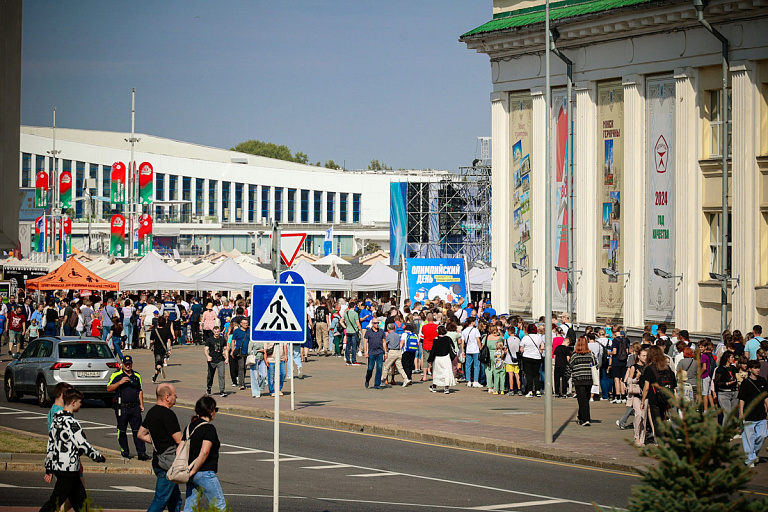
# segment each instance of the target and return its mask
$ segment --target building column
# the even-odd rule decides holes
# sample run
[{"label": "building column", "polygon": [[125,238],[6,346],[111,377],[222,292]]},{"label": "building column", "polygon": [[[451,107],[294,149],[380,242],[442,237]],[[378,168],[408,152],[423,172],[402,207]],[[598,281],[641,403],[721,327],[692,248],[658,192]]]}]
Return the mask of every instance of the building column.
[{"label": "building column", "polygon": [[675,292],[675,325],[693,331],[701,329],[700,320],[699,288],[698,283],[702,275],[701,266],[702,231],[699,227],[699,221],[702,217],[702,206],[700,173],[698,164],[700,135],[697,127],[699,118],[697,92],[698,70],[694,68],[683,68],[675,70],[675,96],[676,100],[675,115],[675,151],[676,159],[674,165],[676,195],[673,199],[675,206],[675,230],[676,234],[674,274],[683,275]]},{"label": "building column", "polygon": [[731,329],[740,329],[744,332],[749,331],[757,319],[755,286],[759,275],[759,249],[755,246],[760,237],[758,220],[760,215],[758,178],[759,170],[756,161],[760,129],[759,116],[754,113],[759,107],[755,64],[751,61],[733,62],[731,68],[732,90],[732,181],[731,200],[732,230],[731,234],[732,248],[732,276],[740,278],[740,283],[732,282],[732,312]]},{"label": "building column", "polygon": [[596,204],[594,199],[597,195],[597,171],[596,154],[597,86],[593,81],[574,87],[576,99],[574,139],[575,173],[575,190],[579,193],[574,199],[574,215],[576,222],[576,228],[583,243],[574,244],[576,253],[575,267],[583,273],[577,273],[575,278],[576,308],[576,318],[580,324],[596,322],[596,309],[597,277],[593,271],[597,266],[596,240],[599,235],[597,231],[597,215],[600,205]]},{"label": "building column", "polygon": [[621,242],[624,246],[622,253],[624,262],[623,268],[631,274],[625,278],[623,316],[624,326],[643,326],[645,318],[644,314],[645,250],[645,198],[646,194],[645,179],[646,174],[645,163],[646,159],[645,126],[645,77],[635,74],[623,78],[624,96],[624,160],[621,214],[624,221],[621,225]]},{"label": "building column", "polygon": [[[551,197],[551,193],[545,189],[545,177],[551,162],[546,162],[544,157],[547,143],[545,117],[552,113],[545,111],[545,92],[544,88],[539,87],[531,89],[533,118],[532,124],[531,155],[541,155],[542,157],[533,159],[531,170],[531,188],[530,192],[531,212],[531,251],[530,268],[538,270],[532,273],[532,291],[531,310],[533,318],[537,318],[545,313],[545,282],[544,273],[551,264],[545,260],[545,236],[554,236],[546,224],[545,213],[546,203]],[[533,237],[533,232],[540,235]]]},{"label": "building column", "polygon": [[509,248],[511,202],[509,143],[509,109],[508,92],[491,94],[492,126],[492,189],[498,192],[492,195],[491,222],[492,226],[491,241],[491,264],[494,268],[492,283],[492,289],[493,301],[500,312],[512,311],[509,298],[511,263],[512,259]]}]

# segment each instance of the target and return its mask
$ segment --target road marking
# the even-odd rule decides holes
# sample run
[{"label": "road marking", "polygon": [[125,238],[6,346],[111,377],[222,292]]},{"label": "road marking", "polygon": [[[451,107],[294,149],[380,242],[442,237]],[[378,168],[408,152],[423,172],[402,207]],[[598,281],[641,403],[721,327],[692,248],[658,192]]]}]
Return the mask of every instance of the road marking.
[{"label": "road marking", "polygon": [[26,413],[26,411],[11,411],[9,412],[0,412],[0,415],[4,415],[21,414]]},{"label": "road marking", "polygon": [[395,472],[379,472],[377,473],[356,474],[354,475],[346,475],[349,477],[371,477],[390,476],[394,476],[401,475],[401,473]]},{"label": "road marking", "polygon": [[16,488],[17,486],[15,485],[0,483],[0,488]]},{"label": "road marking", "polygon": [[[220,454],[248,454],[265,453],[269,453],[262,450],[258,450],[257,449],[253,450],[240,450],[232,451],[220,452]],[[272,460],[274,459],[269,459]]]},{"label": "road marking", "polygon": [[154,490],[140,487],[136,486],[110,486],[113,488],[122,491],[134,493],[154,493]]},{"label": "road marking", "polygon": [[83,430],[87,430],[106,429],[113,429],[116,427],[114,426],[110,426],[104,425],[106,426],[94,426],[82,427]]},{"label": "road marking", "polygon": [[352,467],[351,465],[347,464],[330,464],[332,465],[315,466],[311,466],[303,467],[300,469],[321,470],[330,469],[345,468]]},{"label": "road marking", "polygon": [[24,420],[31,420],[46,419],[47,421],[47,416],[34,416],[32,417],[21,417],[15,418],[13,419]]},{"label": "road marking", "polygon": [[515,509],[525,507],[543,505],[550,505],[569,502],[568,500],[558,499],[552,500],[544,500],[514,503],[496,505],[473,507],[472,510],[489,511],[512,509]]},{"label": "road marking", "polygon": [[433,508],[444,510],[472,510],[472,507],[462,506],[454,506],[430,504],[411,503],[365,500],[334,498],[329,498],[317,498],[318,501],[330,501],[352,503],[386,505],[406,507]]},{"label": "road marking", "polygon": [[[303,457],[293,456],[287,454],[283,454],[286,456],[282,456],[279,458],[279,462],[285,462],[303,460],[307,460],[307,459]],[[274,457],[269,458],[259,459],[258,458],[259,461],[270,462],[274,462]]]}]

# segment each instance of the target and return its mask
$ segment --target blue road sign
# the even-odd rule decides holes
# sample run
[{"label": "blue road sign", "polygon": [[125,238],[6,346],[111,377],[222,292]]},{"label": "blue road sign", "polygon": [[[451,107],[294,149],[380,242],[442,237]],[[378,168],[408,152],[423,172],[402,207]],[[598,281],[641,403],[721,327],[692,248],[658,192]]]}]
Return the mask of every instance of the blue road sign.
[{"label": "blue road sign", "polygon": [[306,323],[306,287],[302,284],[255,284],[252,289],[251,324],[251,338],[255,341],[278,342],[299,342],[303,343],[306,339],[305,335]]},{"label": "blue road sign", "polygon": [[294,271],[287,270],[280,273],[279,280],[280,283],[295,284],[305,284],[303,277],[298,273]]}]

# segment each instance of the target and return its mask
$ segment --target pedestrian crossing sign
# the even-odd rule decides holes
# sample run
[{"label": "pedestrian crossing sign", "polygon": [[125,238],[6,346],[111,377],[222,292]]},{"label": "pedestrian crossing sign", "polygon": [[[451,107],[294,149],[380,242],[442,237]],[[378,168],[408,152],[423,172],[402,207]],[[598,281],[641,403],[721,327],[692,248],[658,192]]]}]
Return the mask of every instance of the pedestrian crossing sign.
[{"label": "pedestrian crossing sign", "polygon": [[261,284],[253,285],[251,308],[251,339],[255,341],[276,342],[297,342],[301,343],[305,342],[306,316],[306,286],[297,284],[284,284]]}]

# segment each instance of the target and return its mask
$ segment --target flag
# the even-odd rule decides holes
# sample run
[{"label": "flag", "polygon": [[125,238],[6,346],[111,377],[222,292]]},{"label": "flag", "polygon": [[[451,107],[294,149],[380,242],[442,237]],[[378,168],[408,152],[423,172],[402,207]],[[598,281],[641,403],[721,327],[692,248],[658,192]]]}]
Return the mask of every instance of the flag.
[{"label": "flag", "polygon": [[326,231],[324,243],[323,249],[324,247],[324,255],[327,256],[333,253],[333,227],[331,227]]},{"label": "flag", "polygon": [[36,219],[35,226],[35,230],[38,235],[37,241],[37,245],[36,252],[43,252],[44,248],[45,226],[45,216],[41,216]]}]

